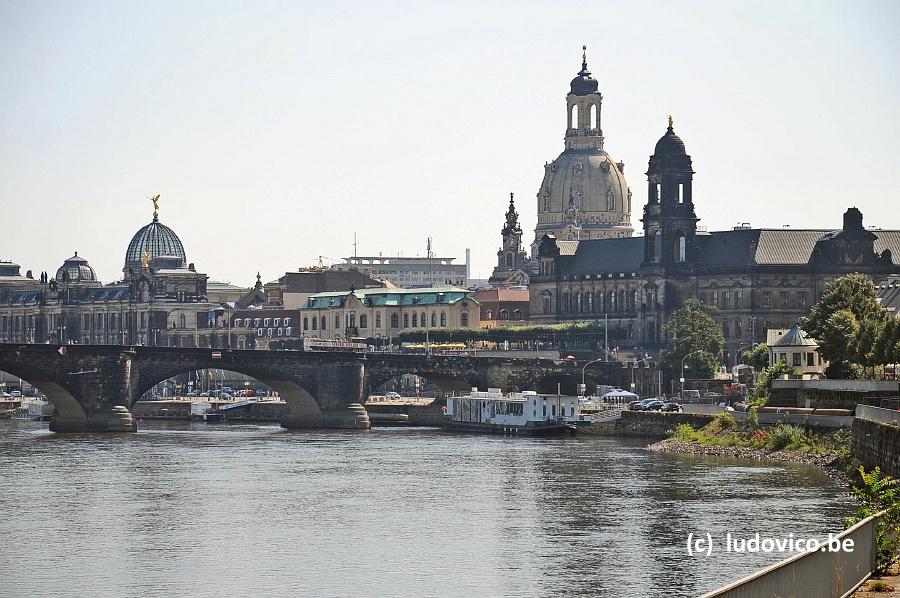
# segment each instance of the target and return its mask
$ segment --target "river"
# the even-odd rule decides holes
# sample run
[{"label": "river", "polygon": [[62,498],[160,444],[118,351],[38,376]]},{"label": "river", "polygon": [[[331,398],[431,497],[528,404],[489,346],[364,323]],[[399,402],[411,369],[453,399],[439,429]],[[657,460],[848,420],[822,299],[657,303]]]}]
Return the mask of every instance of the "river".
[{"label": "river", "polygon": [[686,539],[692,531],[723,538],[726,533],[819,537],[840,529],[853,504],[844,489],[819,469],[807,466],[750,463],[648,452],[644,442],[611,438],[533,439],[454,435],[431,429],[377,428],[367,432],[290,432],[275,426],[141,422],[141,432],[131,435],[58,435],[48,432],[46,423],[0,421],[0,550],[3,560],[0,583],[1,596],[487,596],[546,596],[566,594],[663,597],[696,596],[777,561],[787,555],[714,552],[712,556],[687,556]]}]

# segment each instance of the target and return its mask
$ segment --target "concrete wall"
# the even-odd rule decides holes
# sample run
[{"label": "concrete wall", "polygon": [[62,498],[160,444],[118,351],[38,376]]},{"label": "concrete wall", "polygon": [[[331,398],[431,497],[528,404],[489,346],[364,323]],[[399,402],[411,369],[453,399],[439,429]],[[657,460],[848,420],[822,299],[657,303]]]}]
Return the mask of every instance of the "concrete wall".
[{"label": "concrete wall", "polygon": [[859,380],[807,380],[790,379],[786,380],[774,380],[768,406],[812,408],[840,408],[853,410],[857,404],[865,404],[896,408],[900,394],[900,385],[895,381]]},{"label": "concrete wall", "polygon": [[716,417],[712,415],[679,413],[645,412],[624,410],[616,428],[616,435],[640,437],[658,437],[663,438],[667,436],[669,431],[673,430],[679,425],[685,423],[689,424],[696,428],[700,428],[710,423]]},{"label": "concrete wall", "polygon": [[900,477],[900,425],[875,421],[861,417],[856,417],[852,427],[852,453],[854,458],[862,463],[868,468],[880,467],[884,473],[896,477]]}]

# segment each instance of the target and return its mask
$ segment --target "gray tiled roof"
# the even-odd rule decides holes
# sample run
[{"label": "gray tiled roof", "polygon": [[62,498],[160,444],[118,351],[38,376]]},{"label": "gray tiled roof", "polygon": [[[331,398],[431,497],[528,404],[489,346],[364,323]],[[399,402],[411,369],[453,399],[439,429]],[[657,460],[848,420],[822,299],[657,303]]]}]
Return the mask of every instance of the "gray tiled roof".
[{"label": "gray tiled roof", "polygon": [[883,307],[893,310],[895,315],[900,316],[900,275],[894,275],[889,277],[878,286],[878,295]]},{"label": "gray tiled roof", "polygon": [[578,249],[581,242],[572,240],[573,241],[568,240],[562,241],[557,239],[557,246],[559,249],[561,256],[566,255],[576,255]]},{"label": "gray tiled roof", "polygon": [[[630,272],[637,271],[643,259],[643,237],[586,240],[578,242],[577,251],[572,258],[564,261],[560,267],[563,272],[576,274],[585,273]],[[557,243],[574,243],[566,241]]]},{"label": "gray tiled roof", "polygon": [[894,264],[900,265],[900,231],[891,230],[889,231],[873,230],[872,232],[878,237],[874,243],[875,251],[880,254],[886,249],[890,249],[892,256],[892,260]]},{"label": "gray tiled roof", "polygon": [[829,231],[819,230],[773,229],[760,229],[755,255],[755,262],[760,265],[785,264],[801,265],[808,263],[818,240]]}]

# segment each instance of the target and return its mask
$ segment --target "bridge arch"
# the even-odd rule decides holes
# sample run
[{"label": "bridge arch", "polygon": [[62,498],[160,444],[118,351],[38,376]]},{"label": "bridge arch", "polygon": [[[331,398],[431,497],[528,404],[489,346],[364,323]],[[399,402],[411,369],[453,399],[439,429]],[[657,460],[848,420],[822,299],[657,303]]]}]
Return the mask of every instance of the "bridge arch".
[{"label": "bridge arch", "polygon": [[35,388],[45,395],[47,399],[54,407],[56,414],[71,420],[87,421],[87,414],[70,389],[65,385],[41,375],[26,367],[18,367],[14,364],[4,363],[0,365],[0,371],[10,374],[22,380]]}]

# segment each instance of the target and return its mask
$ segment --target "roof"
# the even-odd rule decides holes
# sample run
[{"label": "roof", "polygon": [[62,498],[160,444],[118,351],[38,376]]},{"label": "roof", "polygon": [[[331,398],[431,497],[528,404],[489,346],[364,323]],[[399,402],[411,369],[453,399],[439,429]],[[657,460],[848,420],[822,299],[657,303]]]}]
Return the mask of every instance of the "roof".
[{"label": "roof", "polygon": [[813,340],[808,338],[802,330],[797,326],[795,326],[789,330],[777,341],[771,346],[776,347],[783,347],[806,346],[816,347],[817,343]]},{"label": "roof", "polygon": [[490,302],[529,302],[529,292],[527,288],[516,289],[510,288],[491,288],[478,291],[475,293],[474,298],[481,303]]},{"label": "roof", "polygon": [[451,286],[413,289],[361,289],[350,292],[346,291],[318,293],[309,297],[305,305],[300,306],[300,309],[328,309],[342,306],[349,296],[353,295],[362,303],[367,306],[383,306],[450,305],[464,299],[474,300],[474,292]]},{"label": "roof", "polygon": [[332,291],[340,291],[345,292],[354,287],[383,287],[383,283],[357,270],[325,270],[317,271],[289,272],[278,279],[278,284],[284,285],[284,292],[291,293],[318,293]]},{"label": "roof", "polygon": [[900,315],[900,275],[894,275],[889,277],[877,286],[878,297],[882,306],[893,311],[895,315]]},{"label": "roof", "polygon": [[[625,238],[599,239],[579,241],[573,258],[561,263],[560,270],[565,273],[579,274],[617,272],[634,272],[638,270],[643,260],[644,244],[644,237],[627,237]],[[558,244],[574,242],[558,242]]]},{"label": "roof", "polygon": [[40,300],[40,296],[38,292],[32,291],[11,291],[4,297],[3,302],[7,304],[27,304],[38,303]]}]

